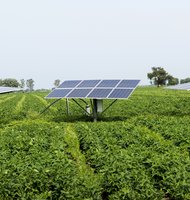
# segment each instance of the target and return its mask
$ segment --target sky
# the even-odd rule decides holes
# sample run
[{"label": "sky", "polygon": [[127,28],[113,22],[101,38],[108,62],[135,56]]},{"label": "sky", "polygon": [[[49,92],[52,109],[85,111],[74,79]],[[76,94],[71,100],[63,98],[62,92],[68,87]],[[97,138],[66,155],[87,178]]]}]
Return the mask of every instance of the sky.
[{"label": "sky", "polygon": [[184,0],[97,0],[15,0],[0,0],[0,78],[32,79],[34,80],[36,89],[53,87],[54,80],[59,79],[62,81],[66,80],[83,79],[140,79],[143,85],[149,84],[146,73],[151,72],[151,67],[162,67],[170,74],[178,78],[183,78],[190,77],[190,25],[189,21],[190,17],[190,0]]}]

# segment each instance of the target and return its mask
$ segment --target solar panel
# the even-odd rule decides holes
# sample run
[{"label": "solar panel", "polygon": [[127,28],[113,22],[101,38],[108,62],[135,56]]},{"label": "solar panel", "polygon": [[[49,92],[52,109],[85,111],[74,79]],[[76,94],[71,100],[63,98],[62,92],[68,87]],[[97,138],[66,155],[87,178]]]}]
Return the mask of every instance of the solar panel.
[{"label": "solar panel", "polygon": [[83,81],[76,87],[80,88],[87,87],[87,88],[91,87],[95,87],[100,81],[101,80],[85,80]]},{"label": "solar panel", "polygon": [[120,88],[135,88],[138,84],[140,81],[138,80],[122,80],[117,87]]},{"label": "solar panel", "polygon": [[120,80],[102,80],[98,85],[97,87],[110,87],[110,88],[114,87],[118,84]]},{"label": "solar panel", "polygon": [[24,89],[12,87],[0,87],[0,94],[12,92],[21,91]]},{"label": "solar panel", "polygon": [[112,80],[71,80],[65,81],[57,88],[50,93],[46,98],[81,98],[102,99],[113,99],[113,98],[117,99],[121,99],[128,98],[137,86],[140,81],[138,80],[120,80],[114,79]]},{"label": "solar panel", "polygon": [[82,80],[70,80],[72,81],[68,80],[70,81],[65,81],[58,87],[61,88],[73,88],[77,86],[81,81]]},{"label": "solar panel", "polygon": [[88,96],[88,98],[106,98],[112,90],[113,89],[94,89]]},{"label": "solar panel", "polygon": [[185,84],[180,84],[172,86],[165,87],[168,89],[183,90],[190,90],[190,83],[183,83]]},{"label": "solar panel", "polygon": [[67,94],[67,97],[72,98],[80,98],[84,97],[82,98],[86,97],[91,90],[92,89],[74,89],[71,93],[70,92],[68,96]]},{"label": "solar panel", "polygon": [[108,98],[112,98],[116,99],[121,98],[128,98],[132,92],[134,90],[132,89],[114,89],[111,94],[110,94]]},{"label": "solar panel", "polygon": [[48,98],[62,98],[66,97],[66,95],[73,89],[56,89],[52,91],[47,97]]}]

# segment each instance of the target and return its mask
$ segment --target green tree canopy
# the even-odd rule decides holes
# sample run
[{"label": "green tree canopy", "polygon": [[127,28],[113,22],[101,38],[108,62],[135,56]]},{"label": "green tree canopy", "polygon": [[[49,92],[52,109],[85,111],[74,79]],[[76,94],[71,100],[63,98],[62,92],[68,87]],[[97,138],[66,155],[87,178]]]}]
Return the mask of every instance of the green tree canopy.
[{"label": "green tree canopy", "polygon": [[190,82],[190,78],[184,78],[186,79],[181,79],[180,82],[180,84],[186,83]]},{"label": "green tree canopy", "polygon": [[26,80],[22,79],[20,81],[20,87],[23,88],[25,87],[25,81]]},{"label": "green tree canopy", "polygon": [[147,74],[147,76],[152,82],[153,80],[154,85],[160,86],[165,85],[167,80],[168,74],[164,69],[165,68],[159,67],[152,67],[152,72]]},{"label": "green tree canopy", "polygon": [[54,82],[54,86],[57,87],[60,85],[60,80],[58,79],[57,78]]},{"label": "green tree canopy", "polygon": [[179,79],[174,77],[173,76],[168,74],[164,68],[160,67],[152,67],[152,72],[147,74],[147,77],[152,81],[154,85],[160,86],[167,85],[165,84],[170,85],[175,85],[179,83]]},{"label": "green tree canopy", "polygon": [[31,91],[33,91],[34,85],[34,80],[32,79],[28,79],[26,82],[26,84],[27,88]]},{"label": "green tree canopy", "polygon": [[168,81],[167,85],[175,85],[179,84],[179,79],[174,77],[170,75],[168,75]]},{"label": "green tree canopy", "polygon": [[1,86],[10,87],[19,87],[19,83],[16,79],[12,78],[7,78],[3,80],[0,80],[0,84]]},{"label": "green tree canopy", "polygon": [[3,81],[4,80],[0,79],[0,86],[3,86]]}]

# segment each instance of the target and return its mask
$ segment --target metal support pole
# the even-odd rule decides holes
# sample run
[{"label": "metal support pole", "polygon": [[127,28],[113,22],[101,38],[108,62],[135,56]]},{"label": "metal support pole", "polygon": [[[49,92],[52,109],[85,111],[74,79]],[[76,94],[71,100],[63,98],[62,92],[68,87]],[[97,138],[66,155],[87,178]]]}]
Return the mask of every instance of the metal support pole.
[{"label": "metal support pole", "polygon": [[69,101],[67,97],[66,99],[66,111],[68,116],[70,112],[69,109]]},{"label": "metal support pole", "polygon": [[87,105],[89,104],[83,99],[79,99]]},{"label": "metal support pole", "polygon": [[89,115],[89,114],[78,102],[74,99],[72,99],[83,111]]},{"label": "metal support pole", "polygon": [[103,110],[102,114],[112,106],[118,99],[115,99],[112,103]]},{"label": "metal support pole", "polygon": [[44,109],[40,114],[41,115],[42,114],[47,110],[53,105],[57,102],[61,100],[61,99],[62,98],[58,99],[53,102]]},{"label": "metal support pole", "polygon": [[98,117],[97,108],[97,99],[93,99],[93,121],[96,122],[97,122]]},{"label": "metal support pole", "polygon": [[92,111],[93,109],[93,102],[91,98],[90,100],[90,104]]}]

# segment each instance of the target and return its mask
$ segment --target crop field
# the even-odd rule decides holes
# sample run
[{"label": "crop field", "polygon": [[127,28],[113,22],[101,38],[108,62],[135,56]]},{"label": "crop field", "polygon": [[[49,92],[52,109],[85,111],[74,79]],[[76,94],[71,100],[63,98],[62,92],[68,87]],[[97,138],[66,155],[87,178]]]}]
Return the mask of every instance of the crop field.
[{"label": "crop field", "polygon": [[[102,115],[97,123],[93,123],[75,103],[70,100],[70,115],[66,116],[65,99],[61,100],[44,113],[40,114],[53,100],[43,99],[48,94],[43,92],[0,94],[0,199],[4,200],[15,199],[42,200],[46,199],[77,200],[190,200],[190,91],[175,91],[158,88],[139,87],[128,100],[119,100],[106,112]],[[111,100],[105,100],[105,106],[109,104]]]}]

